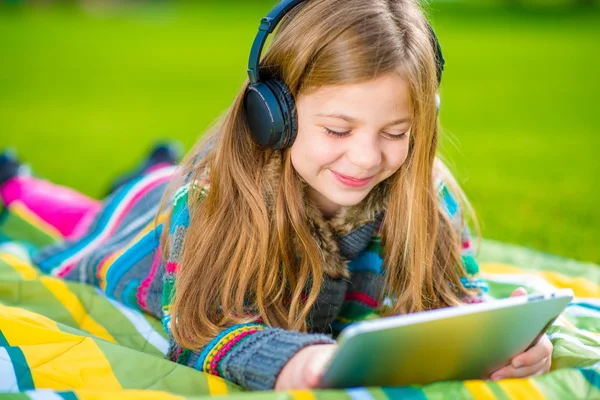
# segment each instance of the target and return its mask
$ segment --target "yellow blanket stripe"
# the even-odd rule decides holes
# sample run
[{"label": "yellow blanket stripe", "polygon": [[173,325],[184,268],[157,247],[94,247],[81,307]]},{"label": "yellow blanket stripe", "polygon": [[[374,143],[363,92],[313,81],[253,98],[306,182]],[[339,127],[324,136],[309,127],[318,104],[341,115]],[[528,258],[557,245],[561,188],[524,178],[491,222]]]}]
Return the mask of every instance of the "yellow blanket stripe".
[{"label": "yellow blanket stripe", "polygon": [[0,305],[0,324],[3,334],[10,345],[20,347],[28,364],[34,384],[36,388],[52,388],[56,390],[71,390],[80,388],[102,390],[118,390],[122,388],[104,355],[91,338],[83,338],[60,331],[56,323],[50,319],[23,309]]},{"label": "yellow blanket stripe", "polygon": [[140,400],[182,400],[186,398],[174,395],[165,392],[144,390],[128,390],[116,392],[83,390],[79,391],[75,390],[74,393],[77,396],[78,400],[129,400],[133,399]]},{"label": "yellow blanket stripe", "polygon": [[101,325],[92,318],[87,312],[85,308],[79,299],[68,287],[65,282],[55,278],[44,276],[39,279],[44,285],[62,304],[72,316],[74,320],[78,323],[79,328],[92,334],[100,338],[104,339],[113,343],[117,343],[116,339]]},{"label": "yellow blanket stripe", "polygon": [[559,288],[572,288],[576,297],[589,297],[600,298],[600,286],[591,281],[582,277],[572,278],[556,272],[544,271],[542,274],[545,279],[551,284]]},{"label": "yellow blanket stripe", "polygon": [[464,384],[465,387],[475,399],[480,400],[495,400],[496,398],[493,392],[486,383],[485,381],[481,380],[473,380],[469,381],[465,381]]},{"label": "yellow blanket stripe", "polygon": [[29,264],[8,253],[0,253],[0,259],[5,262],[23,277],[24,280],[32,280],[38,278],[44,285],[63,305],[72,316],[75,321],[79,324],[79,328],[101,338],[113,343],[117,343],[116,339],[101,325],[97,322],[88,314],[83,305],[75,294],[71,292],[65,282],[56,278],[52,278],[47,276],[38,276],[38,272]]},{"label": "yellow blanket stripe", "polygon": [[504,380],[497,381],[499,387],[504,391],[509,398],[514,399],[543,400],[547,399],[546,398],[543,393],[535,384],[532,379],[508,379]]},{"label": "yellow blanket stripe", "polygon": [[313,392],[309,390],[293,390],[289,392],[293,399],[296,400],[316,400],[316,398]]},{"label": "yellow blanket stripe", "polygon": [[209,392],[211,396],[218,395],[227,395],[228,391],[225,380],[223,378],[209,374],[206,374],[206,376]]},{"label": "yellow blanket stripe", "polygon": [[484,263],[479,267],[483,273],[496,274],[519,274],[536,275],[540,276],[557,288],[571,288],[573,291],[576,297],[600,297],[600,285],[582,277],[570,277],[556,272],[536,270],[527,270],[525,271],[516,267],[499,263]]},{"label": "yellow blanket stripe", "polygon": [[49,224],[27,208],[20,200],[16,200],[11,203],[9,207],[12,213],[20,217],[27,222],[34,226],[39,230],[52,238],[56,240],[63,240],[63,235],[56,228]]},{"label": "yellow blanket stripe", "polygon": [[23,280],[35,280],[38,276],[38,271],[30,264],[23,261],[19,259],[15,256],[11,254],[7,253],[0,253],[0,259],[7,264],[14,270],[22,276]]}]

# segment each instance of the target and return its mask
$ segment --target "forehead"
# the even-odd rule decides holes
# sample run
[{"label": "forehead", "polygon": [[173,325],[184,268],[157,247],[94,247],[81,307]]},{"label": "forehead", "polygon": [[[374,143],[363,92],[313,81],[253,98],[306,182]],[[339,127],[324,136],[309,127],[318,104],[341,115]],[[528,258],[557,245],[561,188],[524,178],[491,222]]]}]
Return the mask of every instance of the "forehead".
[{"label": "forehead", "polygon": [[300,95],[298,101],[299,110],[317,114],[332,113],[343,113],[359,119],[368,120],[380,116],[385,118],[396,117],[400,118],[409,116],[411,112],[410,93],[407,81],[397,74],[387,74],[365,82],[325,86],[317,88]]}]

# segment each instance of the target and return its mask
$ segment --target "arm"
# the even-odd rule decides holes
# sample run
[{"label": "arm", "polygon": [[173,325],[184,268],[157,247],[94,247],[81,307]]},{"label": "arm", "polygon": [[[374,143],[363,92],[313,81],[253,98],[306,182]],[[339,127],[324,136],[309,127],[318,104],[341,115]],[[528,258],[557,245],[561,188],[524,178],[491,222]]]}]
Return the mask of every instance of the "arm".
[{"label": "arm", "polygon": [[170,338],[170,347],[168,356],[174,361],[225,379],[250,390],[270,390],[275,387],[276,379],[283,368],[294,355],[304,348],[311,345],[336,343],[328,335],[310,334],[269,327],[260,323],[239,324],[226,328],[207,345],[198,351],[192,351],[181,347],[174,341],[170,331],[174,320],[170,312],[170,306],[173,299],[179,257],[184,240],[186,230],[189,225],[189,215],[187,207],[189,186],[185,186],[175,195],[170,227],[169,251],[163,283],[163,325]]},{"label": "arm", "polygon": [[439,177],[436,183],[440,210],[446,214],[456,232],[460,233],[461,258],[463,267],[466,275],[461,277],[461,282],[466,289],[470,289],[478,291],[478,295],[464,297],[462,301],[467,304],[478,303],[484,301],[484,293],[488,291],[488,287],[487,283],[478,277],[479,271],[479,266],[475,258],[475,252],[473,247],[471,235],[462,211],[457,200],[448,189],[446,182]]}]

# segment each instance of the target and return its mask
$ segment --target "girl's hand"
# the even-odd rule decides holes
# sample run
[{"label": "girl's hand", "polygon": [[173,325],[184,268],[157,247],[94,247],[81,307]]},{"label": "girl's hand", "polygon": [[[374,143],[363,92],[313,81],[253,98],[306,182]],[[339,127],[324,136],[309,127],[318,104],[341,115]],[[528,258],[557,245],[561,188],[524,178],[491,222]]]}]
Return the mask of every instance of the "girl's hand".
[{"label": "girl's hand", "polygon": [[[526,351],[516,356],[511,360],[511,364],[495,372],[491,375],[490,379],[495,380],[510,378],[519,378],[538,375],[548,372],[550,369],[553,346],[547,335],[543,335],[537,343]],[[527,295],[525,288],[517,288],[511,295],[511,297]]]},{"label": "girl's hand", "polygon": [[322,345],[314,345],[305,347],[293,356],[284,366],[277,378],[275,386],[275,390],[308,389],[316,388],[324,372],[325,366],[338,346],[335,344],[326,344]]}]

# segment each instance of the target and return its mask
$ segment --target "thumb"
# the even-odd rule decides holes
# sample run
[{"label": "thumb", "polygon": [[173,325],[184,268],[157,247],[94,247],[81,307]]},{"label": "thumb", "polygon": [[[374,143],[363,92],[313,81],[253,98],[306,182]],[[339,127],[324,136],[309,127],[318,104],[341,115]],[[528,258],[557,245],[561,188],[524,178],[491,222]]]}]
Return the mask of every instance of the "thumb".
[{"label": "thumb", "polygon": [[325,371],[326,366],[329,361],[331,357],[333,352],[328,349],[323,349],[326,350],[314,354],[312,359],[309,364],[305,374],[306,383],[309,388],[315,388],[318,386]]},{"label": "thumb", "polygon": [[516,289],[512,292],[512,293],[510,297],[526,296],[528,294],[525,288],[521,287]]}]

